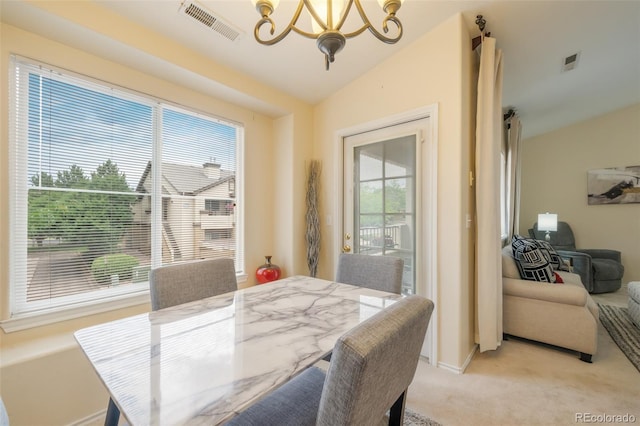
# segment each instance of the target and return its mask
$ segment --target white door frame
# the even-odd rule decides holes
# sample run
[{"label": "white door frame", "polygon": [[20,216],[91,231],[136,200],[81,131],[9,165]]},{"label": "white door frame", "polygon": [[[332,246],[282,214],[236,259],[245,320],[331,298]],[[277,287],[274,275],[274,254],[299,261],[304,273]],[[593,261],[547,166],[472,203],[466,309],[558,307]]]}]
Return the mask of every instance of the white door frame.
[{"label": "white door frame", "polygon": [[[437,207],[438,125],[438,104],[434,104],[424,107],[379,119],[336,131],[334,138],[334,173],[336,177],[334,191],[336,203],[334,213],[335,220],[334,235],[334,244],[342,244],[343,239],[344,183],[343,179],[344,149],[344,138],[358,134],[429,117],[429,134],[424,135],[424,145],[422,151],[422,158],[418,159],[417,169],[424,171],[421,175],[422,185],[422,209],[425,222],[422,227],[424,248],[423,255],[416,261],[424,265],[424,275],[426,282],[421,286],[416,282],[416,293],[431,299],[436,307],[432,315],[423,350],[422,355],[428,357],[431,365],[438,365],[437,353],[438,331],[438,302],[437,221]],[[335,245],[333,249],[334,265],[337,264],[338,257],[341,251]]]}]

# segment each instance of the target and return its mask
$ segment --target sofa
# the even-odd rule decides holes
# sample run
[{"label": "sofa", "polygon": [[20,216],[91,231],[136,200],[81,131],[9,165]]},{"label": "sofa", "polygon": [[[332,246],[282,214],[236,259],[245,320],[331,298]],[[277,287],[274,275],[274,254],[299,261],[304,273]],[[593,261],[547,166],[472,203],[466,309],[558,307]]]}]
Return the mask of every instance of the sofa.
[{"label": "sofa", "polygon": [[583,285],[579,275],[570,272],[556,271],[564,282],[562,284],[533,281],[522,279],[514,258],[512,246],[508,245],[502,249],[503,316],[503,330],[504,334],[544,343],[580,352],[580,360],[590,363],[597,349],[597,341],[599,309]]}]

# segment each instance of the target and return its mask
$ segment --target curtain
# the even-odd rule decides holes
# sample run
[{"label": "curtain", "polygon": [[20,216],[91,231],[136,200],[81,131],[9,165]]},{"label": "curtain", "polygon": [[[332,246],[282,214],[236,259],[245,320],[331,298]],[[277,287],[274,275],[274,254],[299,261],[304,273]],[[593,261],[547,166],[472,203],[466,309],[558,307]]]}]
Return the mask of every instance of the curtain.
[{"label": "curtain", "polygon": [[507,161],[507,208],[509,229],[507,242],[510,242],[514,234],[519,234],[519,216],[520,194],[520,144],[522,128],[521,123],[517,114],[513,114],[505,123],[506,129]]},{"label": "curtain", "polygon": [[496,40],[490,37],[483,37],[478,82],[478,93],[476,125],[476,216],[477,221],[476,232],[476,296],[477,306],[476,339],[481,351],[494,350],[500,346],[502,338],[502,283],[501,260],[501,231],[500,212],[500,192],[501,150],[503,130],[502,101],[502,51],[495,48]]}]

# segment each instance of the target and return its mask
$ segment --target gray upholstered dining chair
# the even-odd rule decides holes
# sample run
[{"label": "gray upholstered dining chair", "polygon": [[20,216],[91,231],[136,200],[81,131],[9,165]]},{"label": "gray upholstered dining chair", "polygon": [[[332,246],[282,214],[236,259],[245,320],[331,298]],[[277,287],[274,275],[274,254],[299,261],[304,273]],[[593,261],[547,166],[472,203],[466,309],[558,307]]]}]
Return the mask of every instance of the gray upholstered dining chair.
[{"label": "gray upholstered dining chair", "polygon": [[315,367],[309,368],[229,421],[226,425],[259,426],[288,426],[320,425],[324,426],[375,425],[387,423],[401,425],[404,413],[404,403],[407,389],[414,376],[426,331],[434,307],[433,302],[421,296],[413,295],[400,300],[362,323],[340,337],[333,349],[333,357],[327,372]]},{"label": "gray upholstered dining chair", "polygon": [[4,405],[4,404],[1,397],[0,400],[0,426],[9,426],[9,421],[8,414]]},{"label": "gray upholstered dining chair", "polygon": [[201,299],[237,290],[237,282],[235,268],[233,259],[224,258],[220,259],[211,259],[167,265],[151,270],[149,278],[150,282],[151,304],[154,311],[160,309]]},{"label": "gray upholstered dining chair", "polygon": [[[149,276],[151,303],[153,311],[237,290],[237,281],[233,259],[227,258],[194,261],[167,265],[151,270]],[[110,397],[105,420],[105,425],[112,426],[118,426],[121,411]]]},{"label": "gray upholstered dining chair", "polygon": [[340,283],[355,285],[394,293],[401,294],[404,262],[401,258],[390,256],[384,256],[341,253],[339,257],[336,275],[336,281]]}]

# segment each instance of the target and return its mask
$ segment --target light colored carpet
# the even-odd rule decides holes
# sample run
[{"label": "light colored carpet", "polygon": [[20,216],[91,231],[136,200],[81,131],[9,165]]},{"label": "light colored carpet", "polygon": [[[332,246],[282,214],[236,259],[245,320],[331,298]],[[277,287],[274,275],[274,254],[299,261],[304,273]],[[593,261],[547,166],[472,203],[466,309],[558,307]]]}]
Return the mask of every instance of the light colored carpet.
[{"label": "light colored carpet", "polygon": [[599,304],[601,323],[607,330],[614,341],[633,365],[640,371],[640,329],[634,325],[626,308],[602,304]]},{"label": "light colored carpet", "polygon": [[416,375],[407,395],[406,406],[445,426],[522,425],[577,425],[577,416],[587,413],[595,415],[625,415],[635,416],[635,422],[640,424],[640,405],[637,400],[640,393],[640,374],[617,346],[601,324],[598,328],[599,347],[592,364],[581,362],[575,352],[559,350],[542,345],[514,339],[505,341],[498,350],[476,354],[464,374],[456,374],[420,361]]}]

